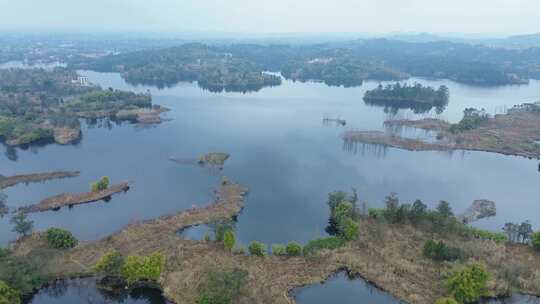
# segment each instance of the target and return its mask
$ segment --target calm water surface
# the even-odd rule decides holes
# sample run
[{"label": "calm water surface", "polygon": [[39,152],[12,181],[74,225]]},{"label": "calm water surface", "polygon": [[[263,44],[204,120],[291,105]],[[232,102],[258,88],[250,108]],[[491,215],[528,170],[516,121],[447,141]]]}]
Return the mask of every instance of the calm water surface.
[{"label": "calm water surface", "polygon": [[162,295],[160,290],[148,288],[138,288],[126,293],[113,293],[97,288],[95,279],[89,278],[85,279],[76,279],[72,280],[58,281],[45,288],[41,289],[27,304],[115,304],[119,303],[126,304],[169,304]]},{"label": "calm water surface", "polygon": [[[483,152],[410,152],[397,149],[358,145],[351,150],[344,146],[339,136],[344,130],[357,129],[383,130],[383,121],[390,116],[383,107],[368,106],[362,101],[363,91],[377,86],[377,82],[367,82],[362,87],[350,88],[329,87],[318,83],[295,83],[285,80],[283,85],[248,94],[234,93],[215,94],[201,90],[196,84],[182,84],[163,90],[147,87],[133,87],[125,83],[118,74],[84,72],[92,81],[107,87],[153,92],[154,103],[172,108],[165,116],[171,120],[155,127],[141,128],[131,124],[100,123],[82,126],[84,137],[79,144],[66,146],[52,145],[22,149],[5,148],[5,153],[0,154],[0,175],[10,175],[55,170],[80,170],[81,177],[30,185],[20,185],[6,190],[9,206],[16,207],[37,202],[42,198],[64,192],[87,191],[91,182],[106,174],[114,182],[130,179],[134,186],[127,193],[114,196],[111,201],[31,215],[38,230],[54,226],[70,229],[81,240],[94,240],[116,231],[128,223],[180,211],[193,206],[202,206],[213,200],[213,191],[219,180],[218,174],[197,166],[182,165],[169,161],[168,157],[191,158],[212,151],[223,151],[232,154],[222,173],[250,188],[247,204],[237,223],[238,238],[243,244],[255,240],[267,243],[287,242],[294,240],[304,243],[315,237],[323,236],[328,214],[326,198],[329,191],[357,188],[361,199],[373,207],[381,206],[385,195],[395,191],[404,203],[420,199],[432,207],[440,200],[450,201],[456,213],[463,211],[476,199],[489,199],[497,202],[498,216],[474,224],[484,228],[499,230],[506,221],[520,222],[529,218],[536,228],[540,228],[540,214],[538,161]],[[515,104],[540,100],[540,81],[531,81],[530,85],[493,88],[477,88],[446,81],[415,80],[434,87],[443,84],[451,89],[450,103],[440,117],[456,122],[466,107],[483,107],[492,113],[499,113]],[[15,239],[7,216],[0,220],[0,245]],[[322,124],[323,117],[346,119],[346,127]],[[416,116],[411,110],[399,110],[396,115],[403,117],[437,116],[432,112]]]},{"label": "calm water surface", "polygon": [[296,294],[295,299],[298,304],[327,304],[331,303],[348,304],[370,303],[383,304],[398,304],[402,303],[391,295],[376,288],[363,280],[349,278],[345,272],[340,272],[325,282],[320,284],[316,284],[299,289]]}]

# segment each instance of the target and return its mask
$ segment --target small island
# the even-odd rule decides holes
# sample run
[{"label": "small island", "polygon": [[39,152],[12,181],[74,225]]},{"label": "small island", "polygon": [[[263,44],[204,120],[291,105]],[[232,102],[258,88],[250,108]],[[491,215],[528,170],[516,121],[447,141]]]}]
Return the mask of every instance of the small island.
[{"label": "small island", "polygon": [[92,203],[101,200],[106,200],[115,194],[128,191],[130,188],[129,182],[123,182],[110,186],[109,185],[109,178],[105,176],[95,183],[92,183],[90,192],[80,193],[66,193],[43,199],[39,203],[18,208],[20,212],[29,213],[41,212],[53,210],[54,211],[58,210],[65,206],[72,207],[76,205]]},{"label": "small island", "polygon": [[449,101],[449,89],[443,85],[437,89],[417,83],[410,85],[406,84],[402,85],[399,82],[393,85],[389,84],[385,86],[381,84],[375,89],[366,91],[364,98],[363,98],[366,104],[377,105],[382,105],[388,107],[400,109],[401,108],[410,108],[416,113],[420,113],[427,112],[435,107],[438,113],[442,113]]}]

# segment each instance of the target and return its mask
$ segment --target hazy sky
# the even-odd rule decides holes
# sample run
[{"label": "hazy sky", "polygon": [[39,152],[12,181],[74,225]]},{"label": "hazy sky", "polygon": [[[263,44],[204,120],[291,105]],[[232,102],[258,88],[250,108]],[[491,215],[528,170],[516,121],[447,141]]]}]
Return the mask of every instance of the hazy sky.
[{"label": "hazy sky", "polygon": [[0,29],[32,29],[129,31],[156,31],[179,32],[193,31],[208,32],[361,32],[439,32],[493,33],[508,34],[540,32],[540,0],[324,0],[184,0],[0,0]]}]

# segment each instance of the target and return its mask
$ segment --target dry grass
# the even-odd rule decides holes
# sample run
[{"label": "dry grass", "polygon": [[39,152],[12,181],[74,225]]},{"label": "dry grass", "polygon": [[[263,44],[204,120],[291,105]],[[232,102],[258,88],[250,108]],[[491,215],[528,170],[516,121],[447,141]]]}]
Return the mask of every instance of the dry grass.
[{"label": "dry grass", "polygon": [[[92,274],[92,268],[103,254],[114,249],[127,255],[140,254],[146,255],[158,251],[167,256],[167,267],[160,280],[165,295],[176,303],[195,303],[197,289],[208,267],[237,267],[249,271],[247,287],[248,292],[239,303],[289,304],[294,302],[288,293],[297,287],[322,281],[337,270],[346,268],[399,298],[411,303],[432,304],[434,300],[445,295],[443,284],[444,275],[467,261],[448,263],[436,263],[423,257],[422,250],[425,241],[433,237],[431,233],[427,233],[408,225],[395,226],[368,219],[360,219],[360,239],[334,251],[323,251],[315,258],[254,257],[229,253],[218,243],[180,239],[176,232],[187,227],[208,222],[217,218],[231,218],[240,212],[244,204],[243,197],[247,189],[237,184],[226,182],[220,186],[215,202],[208,207],[188,210],[178,214],[127,226],[119,232],[94,243],[82,244],[72,250],[62,251],[47,249],[43,238],[38,234],[24,239],[17,244],[14,254],[22,256],[41,255],[44,261],[43,270],[52,276],[63,277]],[[445,236],[437,236],[449,245],[461,248],[470,256],[469,261],[481,261],[493,275],[489,287],[493,295],[505,293],[507,283],[500,278],[507,268],[517,269],[517,280],[521,291],[533,294],[540,294],[540,255],[528,247],[497,244],[493,242]]]},{"label": "dry grass", "polygon": [[393,120],[385,122],[385,125],[395,127],[404,126],[439,132],[443,139],[436,142],[425,142],[421,140],[404,138],[383,132],[371,131],[346,131],[342,136],[344,140],[349,141],[388,146],[415,151],[436,150],[450,150],[457,149],[493,152],[510,155],[515,155],[540,159],[540,145],[534,142],[540,138],[540,115],[525,111],[513,111],[508,114],[495,116],[475,129],[454,134],[449,132],[450,124],[440,120],[434,119],[408,120]]}]

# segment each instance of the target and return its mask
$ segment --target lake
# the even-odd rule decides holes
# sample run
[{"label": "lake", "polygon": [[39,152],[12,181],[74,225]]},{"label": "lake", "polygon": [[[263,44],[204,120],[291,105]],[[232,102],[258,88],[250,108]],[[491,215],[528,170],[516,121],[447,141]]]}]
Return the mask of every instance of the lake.
[{"label": "lake", "polygon": [[[381,207],[385,196],[395,191],[403,203],[420,199],[433,208],[439,200],[449,201],[456,213],[463,212],[475,199],[488,199],[497,202],[497,216],[476,222],[476,226],[499,231],[505,222],[521,222],[528,219],[536,229],[540,228],[540,207],[538,203],[540,176],[537,160],[482,152],[416,152],[362,145],[345,147],[339,135],[345,130],[383,130],[383,121],[391,115],[407,118],[437,116],[453,122],[459,121],[466,107],[482,107],[491,113],[500,113],[515,104],[540,100],[540,81],[531,81],[529,85],[488,88],[467,86],[449,81],[413,80],[429,86],[447,85],[450,90],[450,104],[440,116],[432,111],[420,115],[406,109],[392,111],[379,106],[367,106],[362,99],[365,90],[376,87],[378,82],[366,82],[363,86],[352,88],[330,87],[320,83],[303,83],[284,81],[282,85],[252,93],[212,93],[202,90],[195,83],[183,83],[161,90],[145,86],[134,87],[128,84],[117,74],[84,71],[91,81],[106,87],[144,92],[150,90],[156,103],[172,109],[163,116],[171,120],[156,126],[143,128],[127,123],[117,124],[102,120],[95,124],[83,124],[83,139],[76,145],[61,146],[57,145],[33,146],[25,149],[4,147],[6,153],[0,154],[0,175],[10,175],[55,170],[80,170],[80,177],[28,185],[20,185],[5,190],[11,208],[34,203],[45,197],[65,192],[88,192],[90,183],[107,174],[113,183],[126,180],[134,182],[132,188],[126,193],[113,196],[112,200],[49,212],[29,215],[39,230],[54,226],[71,230],[80,240],[94,240],[112,233],[131,222],[177,212],[196,206],[203,206],[212,201],[213,192],[220,178],[216,172],[199,167],[172,162],[168,158],[194,158],[207,152],[222,151],[232,154],[224,166],[223,175],[250,188],[245,209],[238,218],[237,233],[240,242],[246,244],[254,240],[270,243],[294,241],[304,243],[313,238],[323,236],[329,212],[325,201],[329,191],[357,189],[361,201],[366,201],[370,207]],[[16,239],[7,216],[0,220],[0,245]],[[347,125],[323,124],[323,117],[345,119]]]}]

